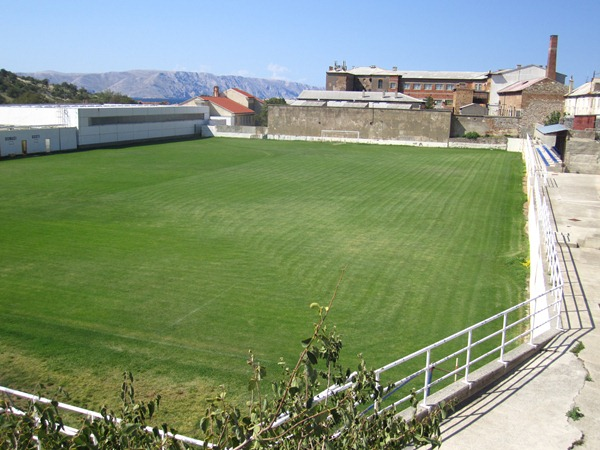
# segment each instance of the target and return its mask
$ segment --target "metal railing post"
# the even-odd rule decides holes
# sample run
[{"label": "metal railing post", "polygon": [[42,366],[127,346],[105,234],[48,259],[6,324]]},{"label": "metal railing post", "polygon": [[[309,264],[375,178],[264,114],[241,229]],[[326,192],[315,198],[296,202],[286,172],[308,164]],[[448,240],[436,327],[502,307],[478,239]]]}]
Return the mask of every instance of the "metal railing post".
[{"label": "metal railing post", "polygon": [[427,399],[429,391],[430,378],[431,377],[430,372],[430,370],[431,350],[427,350],[426,355],[425,373],[425,377],[423,401],[423,406],[427,407]]},{"label": "metal railing post", "polygon": [[506,340],[507,319],[507,313],[504,313],[503,318],[502,335],[501,339],[500,358],[500,362],[504,364],[504,356]]},{"label": "metal railing post", "polygon": [[375,377],[377,393],[378,395],[374,403],[374,408],[375,414],[379,412],[380,399],[379,394],[381,393],[380,374],[379,372],[376,372]]},{"label": "metal railing post", "polygon": [[468,375],[469,377],[471,355],[472,335],[472,330],[469,330],[468,335],[467,351],[466,355],[465,372],[465,383],[469,384]]}]

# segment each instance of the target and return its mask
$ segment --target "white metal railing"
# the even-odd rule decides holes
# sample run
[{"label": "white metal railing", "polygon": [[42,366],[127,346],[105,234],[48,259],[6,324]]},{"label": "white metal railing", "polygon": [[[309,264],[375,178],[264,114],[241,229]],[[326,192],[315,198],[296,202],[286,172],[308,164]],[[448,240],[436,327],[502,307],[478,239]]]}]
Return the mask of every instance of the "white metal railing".
[{"label": "white metal railing", "polygon": [[[396,381],[386,381],[381,400],[376,400],[368,410],[382,411],[407,405],[414,394],[425,407],[432,390],[448,385],[460,376],[463,383],[469,383],[471,372],[493,358],[502,363],[507,349],[521,342],[533,343],[534,337],[549,329],[554,321],[554,328],[561,329],[560,317],[563,298],[563,282],[558,255],[556,238],[550,215],[549,203],[544,190],[547,180],[546,169],[537,159],[529,136],[524,154],[527,173],[527,191],[529,202],[530,265],[531,269],[530,298],[491,317],[375,370],[376,379],[381,388],[383,375]],[[355,374],[351,374],[345,384],[331,386],[314,397],[313,404],[320,403],[329,397],[352,387]],[[103,418],[99,413],[58,402],[59,408],[95,419]],[[42,403],[49,403],[50,400],[6,388],[0,386],[0,392]],[[212,448],[212,444],[184,436],[166,434],[172,438],[193,446]],[[286,422],[290,417],[285,412],[273,425],[278,426]],[[392,370],[400,371],[400,378],[392,376]],[[444,374],[434,379],[435,369]],[[398,394],[401,398],[393,400],[394,394]],[[410,369],[411,365],[419,369]],[[153,428],[147,427],[149,433]]]},{"label": "white metal railing", "polygon": [[[34,403],[45,404],[51,404],[52,400],[39,396],[0,386],[0,392],[10,399],[17,398],[27,400]],[[57,402],[55,404],[58,409],[80,415],[91,420],[104,420],[104,417],[98,412],[63,403]],[[162,429],[157,429],[162,438],[171,438],[192,446],[206,448],[214,448],[212,444],[204,442],[200,440],[177,434],[173,434],[169,432],[165,433]],[[80,429],[69,426],[63,426],[61,432],[66,435],[75,436]],[[22,415],[25,413],[12,405],[9,409],[12,414]],[[154,428],[147,426],[144,430],[150,434],[154,433]],[[109,418],[117,423],[121,423],[123,419],[110,417]]]}]

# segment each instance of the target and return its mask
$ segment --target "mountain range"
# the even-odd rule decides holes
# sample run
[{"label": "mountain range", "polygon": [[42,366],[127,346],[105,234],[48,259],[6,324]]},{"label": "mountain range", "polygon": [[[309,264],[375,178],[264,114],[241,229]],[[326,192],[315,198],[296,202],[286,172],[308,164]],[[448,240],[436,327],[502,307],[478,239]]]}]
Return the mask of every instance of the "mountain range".
[{"label": "mountain range", "polygon": [[320,89],[310,85],[282,80],[257,78],[228,75],[217,75],[199,72],[146,70],[133,70],[129,71],[96,73],[66,73],[49,71],[19,74],[39,79],[47,79],[51,84],[70,83],[91,92],[114,91],[136,99],[166,100],[173,102],[178,102],[201,95],[212,95],[214,86],[218,86],[221,92],[231,88],[238,88],[262,99],[278,97],[289,99],[296,98],[304,89]]}]

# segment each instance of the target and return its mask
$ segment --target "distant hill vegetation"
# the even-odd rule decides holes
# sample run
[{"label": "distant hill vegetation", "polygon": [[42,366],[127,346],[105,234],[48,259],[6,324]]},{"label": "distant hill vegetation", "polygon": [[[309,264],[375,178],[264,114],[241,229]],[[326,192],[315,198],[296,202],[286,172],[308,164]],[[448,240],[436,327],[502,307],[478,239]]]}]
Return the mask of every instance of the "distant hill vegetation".
[{"label": "distant hill vegetation", "polygon": [[63,82],[59,84],[51,84],[47,78],[41,79],[35,77],[18,75],[4,69],[0,69],[0,104],[48,104],[71,103],[93,103],[97,104],[114,103],[136,103],[136,101],[125,95],[108,90],[96,93],[91,93],[86,89],[67,82]]},{"label": "distant hill vegetation", "polygon": [[318,89],[317,87],[290,81],[226,75],[222,76],[198,72],[143,70],[133,70],[131,71],[80,74],[48,71],[21,74],[39,79],[46,79],[53,83],[72,83],[91,92],[112,91],[122,93],[136,99],[166,100],[172,102],[180,102],[201,95],[212,95],[214,86],[218,86],[222,92],[230,88],[239,88],[261,99],[276,98],[296,98],[304,89]]}]

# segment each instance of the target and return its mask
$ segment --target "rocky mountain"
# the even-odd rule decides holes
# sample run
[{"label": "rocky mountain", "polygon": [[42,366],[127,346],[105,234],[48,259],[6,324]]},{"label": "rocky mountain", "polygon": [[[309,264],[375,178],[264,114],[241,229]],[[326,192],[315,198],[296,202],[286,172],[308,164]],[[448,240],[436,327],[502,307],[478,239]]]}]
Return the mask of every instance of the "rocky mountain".
[{"label": "rocky mountain", "polygon": [[218,86],[221,91],[231,88],[239,88],[259,98],[265,99],[274,97],[295,98],[305,89],[319,89],[315,87],[300,83],[281,80],[255,78],[225,75],[221,76],[208,73],[176,71],[132,70],[133,71],[97,73],[65,73],[50,71],[21,74],[40,79],[47,79],[50,83],[57,84],[64,82],[68,82],[92,92],[100,92],[108,90],[120,93],[136,99],[163,99],[173,101],[182,101],[200,95],[212,95],[214,86]]}]

